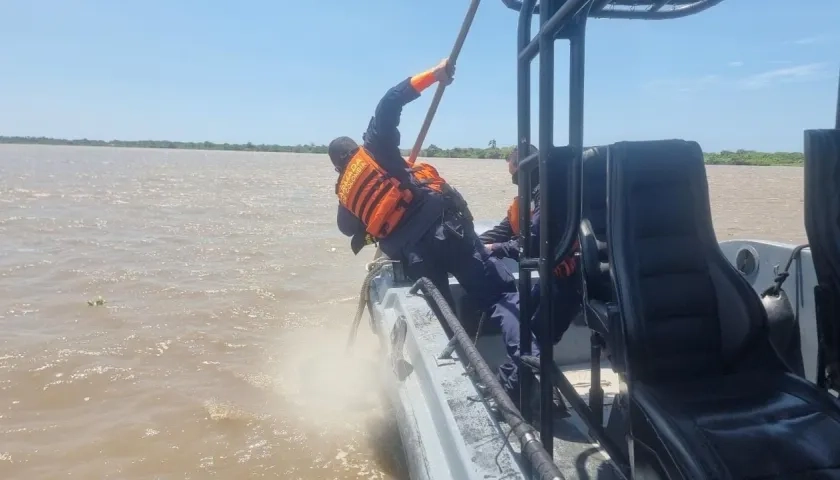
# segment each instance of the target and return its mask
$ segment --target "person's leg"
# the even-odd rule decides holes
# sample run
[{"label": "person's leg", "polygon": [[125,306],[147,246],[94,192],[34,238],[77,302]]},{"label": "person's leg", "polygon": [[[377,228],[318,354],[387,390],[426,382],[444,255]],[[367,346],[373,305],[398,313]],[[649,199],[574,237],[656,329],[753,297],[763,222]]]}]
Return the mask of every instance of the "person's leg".
[{"label": "person's leg", "polygon": [[444,238],[441,232],[441,224],[436,224],[421,237],[403,248],[401,261],[404,266],[406,274],[410,279],[415,281],[422,277],[429,278],[442,295],[454,313],[456,308],[453,296],[449,287],[448,273],[445,264],[446,258],[442,255]]},{"label": "person's leg", "polygon": [[555,306],[554,319],[554,337],[552,340],[555,344],[561,340],[563,335],[568,329],[573,319],[580,311],[582,307],[582,296],[580,292],[579,278],[575,275],[569,277],[559,278],[555,278],[555,284],[553,294],[553,302]]},{"label": "person's leg", "polygon": [[[501,260],[490,257],[474,232],[456,220],[446,220],[442,226],[446,241],[447,265],[450,272],[456,277],[466,293],[471,297],[478,308],[487,312],[490,322],[500,325],[502,340],[509,359],[499,367],[498,379],[517,406],[519,399],[520,332],[519,311],[519,298],[514,277]],[[539,348],[532,334],[532,355],[539,356]]]},{"label": "person's leg", "polygon": [[[553,277],[552,302],[553,310],[550,314],[550,320],[554,322],[554,335],[551,343],[558,343],[576,315],[578,315],[582,306],[582,295],[580,289],[580,280],[577,274],[567,277]],[[533,283],[531,294],[532,304],[535,308],[532,318],[532,330],[539,339],[543,333],[543,325],[540,317],[541,305],[539,280]]]},{"label": "person's leg", "polygon": [[[519,320],[519,298],[514,278],[503,262],[497,259],[491,259],[472,228],[463,220],[447,218],[435,232],[434,241],[426,245],[433,245],[434,253],[425,254],[436,258],[435,266],[439,265],[455,276],[465,291],[480,309],[487,312],[491,322],[497,322],[501,326],[503,342],[509,358],[499,369],[499,380],[515,404],[519,404],[520,327]],[[532,333],[532,355],[539,356],[539,348]],[[538,396],[534,395],[532,400],[538,400]]]},{"label": "person's leg", "polygon": [[[519,294],[515,292],[502,294],[501,299],[490,308],[490,321],[498,322],[501,327],[501,336],[508,358],[506,362],[499,367],[498,380],[518,406],[519,400],[519,375],[518,368],[520,364],[520,323],[518,319],[519,308]],[[539,347],[532,335],[531,355],[539,357]]]},{"label": "person's leg", "polygon": [[[457,313],[455,302],[449,284],[449,274],[443,266],[445,262],[441,258],[441,245],[440,224],[432,228],[421,237],[414,242],[405,246],[402,251],[401,260],[408,278],[415,281],[422,277],[428,278],[439,291],[453,312]],[[442,312],[436,303],[432,301],[428,301],[429,306],[440,322],[445,334],[450,338],[454,335],[444,318]]]},{"label": "person's leg", "polygon": [[516,292],[516,285],[514,277],[503,262],[491,258],[473,230],[470,229],[464,220],[446,218],[441,227],[441,234],[444,238],[441,244],[443,259],[448,271],[454,275],[464,290],[471,298],[479,309],[486,311],[501,298],[501,294]]}]

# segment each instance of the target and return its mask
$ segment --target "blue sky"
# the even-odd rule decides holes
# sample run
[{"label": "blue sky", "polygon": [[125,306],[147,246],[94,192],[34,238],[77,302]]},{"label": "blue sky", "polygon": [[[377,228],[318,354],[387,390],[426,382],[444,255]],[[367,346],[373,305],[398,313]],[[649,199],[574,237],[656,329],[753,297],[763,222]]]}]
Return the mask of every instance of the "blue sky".
[{"label": "blue sky", "polygon": [[[391,85],[430,66],[449,53],[469,0],[240,0],[148,0],[141,2],[105,0],[11,0],[0,6],[0,135],[38,135],[79,138],[157,139],[294,144],[325,143],[339,134],[360,137],[378,99]],[[802,129],[829,127],[833,121],[840,61],[840,0],[729,0],[708,11],[686,19],[664,22],[593,20],[588,26],[585,143],[599,144],[622,140],[678,137],[697,140],[709,151],[724,149],[801,150]],[[491,138],[508,145],[516,139],[515,62],[516,15],[497,0],[484,0],[458,63],[456,81],[448,90],[426,141],[441,146],[485,146]],[[567,48],[558,42],[556,144],[566,142]],[[411,147],[432,96],[431,91],[405,109],[402,126],[405,149]]]}]

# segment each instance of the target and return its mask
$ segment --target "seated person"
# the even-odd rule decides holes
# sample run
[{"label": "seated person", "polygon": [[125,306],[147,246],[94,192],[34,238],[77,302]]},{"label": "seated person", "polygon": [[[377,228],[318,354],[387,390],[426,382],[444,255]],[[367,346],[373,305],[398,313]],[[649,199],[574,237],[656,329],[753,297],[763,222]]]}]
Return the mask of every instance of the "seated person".
[{"label": "seated person", "polygon": [[[573,255],[560,263],[553,269],[554,299],[557,315],[553,343],[559,342],[575,315],[580,311],[582,299],[577,261]],[[519,216],[519,200],[517,196],[509,207],[507,216],[496,227],[481,234],[479,238],[491,254],[498,258],[511,258],[518,261],[521,240]],[[505,335],[508,353],[513,363],[509,362],[500,367],[500,381],[510,392],[518,388],[518,373],[515,365],[519,363],[519,338],[517,325],[517,335],[510,333]],[[536,184],[532,193],[534,207],[532,211],[530,239],[532,251],[538,251],[540,226],[539,193],[538,177],[536,171],[531,184]],[[542,330],[539,325],[540,313],[540,288],[538,281],[533,284],[530,294],[533,304],[536,308],[531,322],[536,335],[542,335]],[[518,184],[518,174],[519,158],[516,148],[507,158],[509,171],[514,184]],[[532,355],[539,358],[540,352],[535,341],[532,347]],[[531,144],[531,153],[536,153],[537,149]],[[562,401],[556,406],[560,409],[564,407]]]}]

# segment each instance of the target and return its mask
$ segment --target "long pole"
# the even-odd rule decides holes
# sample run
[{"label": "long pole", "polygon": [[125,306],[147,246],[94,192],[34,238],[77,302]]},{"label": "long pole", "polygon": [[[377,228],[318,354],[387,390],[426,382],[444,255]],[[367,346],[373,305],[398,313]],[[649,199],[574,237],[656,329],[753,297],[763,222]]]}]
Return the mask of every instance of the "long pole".
[{"label": "long pole", "polygon": [[[424,141],[443,95],[447,85],[438,83],[433,99],[408,160],[409,165],[414,165],[422,147]],[[460,53],[478,8],[480,0],[472,0],[469,9],[463,22],[458,36],[448,59],[449,66],[454,66]]]}]

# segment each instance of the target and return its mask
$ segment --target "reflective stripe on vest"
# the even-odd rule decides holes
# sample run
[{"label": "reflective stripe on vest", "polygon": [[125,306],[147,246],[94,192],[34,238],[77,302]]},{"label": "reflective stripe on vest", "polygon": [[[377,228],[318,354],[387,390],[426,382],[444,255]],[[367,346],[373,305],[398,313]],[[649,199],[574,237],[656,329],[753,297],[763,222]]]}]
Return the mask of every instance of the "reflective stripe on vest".
[{"label": "reflective stripe on vest", "polygon": [[360,147],[350,160],[339,178],[336,190],[339,203],[360,219],[365,226],[367,232],[376,238],[384,238],[398,225],[405,213],[407,207],[413,199],[413,193],[402,186],[398,180],[390,176],[385,170],[381,168],[364,148]]}]

